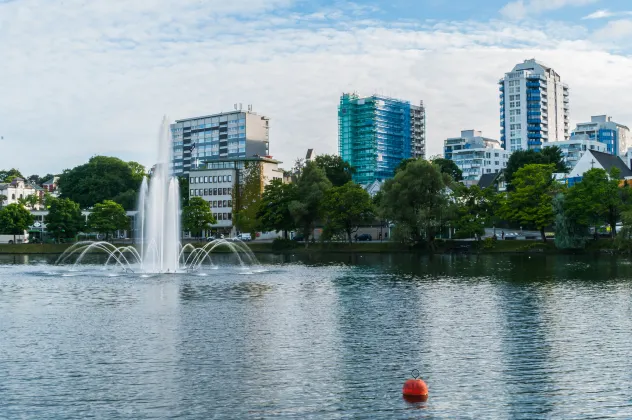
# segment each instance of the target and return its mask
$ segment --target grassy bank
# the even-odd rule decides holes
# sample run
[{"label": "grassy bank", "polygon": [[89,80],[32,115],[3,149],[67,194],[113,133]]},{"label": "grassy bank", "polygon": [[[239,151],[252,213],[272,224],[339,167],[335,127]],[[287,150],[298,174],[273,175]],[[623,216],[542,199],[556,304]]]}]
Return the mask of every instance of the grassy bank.
[{"label": "grassy bank", "polygon": [[[539,253],[556,254],[579,253],[611,253],[616,252],[610,239],[602,239],[587,243],[586,249],[577,251],[559,250],[555,247],[554,243],[551,239],[545,243],[538,241],[493,241],[489,240],[477,242],[447,241],[437,240],[433,250],[423,247],[414,247],[404,244],[392,242],[327,243],[313,243],[306,249],[304,244],[290,241],[268,242],[249,241],[248,245],[254,253],[290,253],[294,254],[313,253],[397,253],[403,252],[449,254],[454,253],[494,254],[513,253]],[[0,254],[60,254],[73,244],[0,244]],[[218,247],[215,252],[231,252],[227,247]],[[205,242],[193,245],[204,246]]]}]

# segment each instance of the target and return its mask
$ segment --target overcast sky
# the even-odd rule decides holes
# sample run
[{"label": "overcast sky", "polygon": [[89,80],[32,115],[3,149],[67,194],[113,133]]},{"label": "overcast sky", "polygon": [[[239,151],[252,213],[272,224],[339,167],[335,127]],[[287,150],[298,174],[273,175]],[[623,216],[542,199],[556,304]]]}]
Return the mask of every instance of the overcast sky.
[{"label": "overcast sky", "polygon": [[518,62],[533,57],[553,67],[570,86],[571,126],[598,114],[610,114],[620,123],[632,125],[632,57],[632,6],[621,0],[532,0],[475,2],[468,0],[392,0],[357,2],[321,0],[134,0],[0,0],[0,168],[18,167],[26,174],[56,172],[83,163],[95,154],[110,155],[151,165],[156,156],[155,142],[163,114],[172,120],[230,110],[234,103],[252,104],[255,111],[271,118],[270,152],[287,166],[310,147],[318,153],[337,153],[337,104],[342,91],[356,91],[363,96],[378,93],[426,104],[429,155],[440,154],[444,138],[456,136],[464,129],[481,129],[487,137],[499,138],[499,115],[498,80]]}]

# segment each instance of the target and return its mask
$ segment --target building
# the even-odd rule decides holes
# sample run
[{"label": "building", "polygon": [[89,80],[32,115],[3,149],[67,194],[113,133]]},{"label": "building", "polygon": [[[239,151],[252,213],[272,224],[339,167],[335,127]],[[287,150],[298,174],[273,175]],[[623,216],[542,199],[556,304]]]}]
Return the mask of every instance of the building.
[{"label": "building", "polygon": [[566,183],[571,186],[578,182],[583,178],[583,174],[589,170],[595,168],[603,169],[610,174],[611,169],[616,168],[620,171],[619,179],[628,179],[632,178],[632,170],[630,170],[619,156],[615,156],[608,153],[605,153],[593,150],[589,150],[582,156],[566,178]]},{"label": "building", "polygon": [[584,134],[579,135],[572,135],[570,140],[556,142],[552,142],[547,146],[556,146],[560,148],[564,159],[569,169],[573,169],[580,159],[587,151],[592,150],[607,153],[607,149],[605,144],[590,138]]},{"label": "building", "polygon": [[58,186],[59,176],[54,176],[54,177],[48,180],[42,184],[42,188],[48,193],[49,193],[54,196],[58,196]]},{"label": "building", "polygon": [[339,153],[343,160],[355,168],[354,181],[362,185],[369,184],[376,180],[383,180],[393,177],[396,168],[403,159],[425,157],[426,136],[425,129],[425,109],[422,101],[419,106],[412,105],[407,101],[376,95],[360,98],[356,93],[345,93],[341,96],[338,110],[339,124]]},{"label": "building", "polygon": [[587,138],[593,141],[600,142],[606,146],[605,152],[614,155],[620,156],[626,154],[628,149],[632,144],[630,133],[630,129],[626,126],[617,123],[612,121],[612,117],[605,115],[592,116],[590,122],[582,123],[577,124],[571,135],[571,140],[575,137]]},{"label": "building", "polygon": [[218,223],[213,226],[212,233],[230,235],[233,231],[233,213],[235,191],[244,181],[246,169],[253,165],[260,165],[260,187],[262,192],[265,186],[274,179],[283,179],[284,171],[278,167],[281,162],[267,157],[240,157],[215,160],[207,162],[191,170],[189,178],[190,197],[199,196],[208,202]]},{"label": "building", "polygon": [[40,187],[35,186],[26,182],[23,178],[16,177],[9,183],[4,183],[0,184],[0,195],[7,198],[0,202],[0,207],[6,206],[6,205],[19,203],[19,200],[24,199],[30,196],[36,196],[38,200],[38,204],[35,204],[34,208],[38,209],[44,196],[44,190]]},{"label": "building", "polygon": [[483,137],[481,131],[473,130],[463,130],[460,137],[444,139],[444,158],[454,161],[463,174],[463,182],[467,185],[474,185],[485,174],[497,173],[506,167],[509,156],[509,152],[501,148],[500,142],[497,140]]},{"label": "building", "polygon": [[236,106],[234,111],[192,118],[177,120],[171,127],[173,146],[173,171],[175,175],[180,176],[186,175],[196,166],[210,161],[241,157],[262,156],[269,156],[269,118],[252,112],[250,105],[248,111],[243,111]]},{"label": "building", "polygon": [[531,58],[516,66],[499,81],[500,101],[501,144],[504,149],[510,151],[533,149],[538,150],[545,146],[547,142],[569,140],[569,91],[568,86],[562,83],[559,75],[552,69]]}]

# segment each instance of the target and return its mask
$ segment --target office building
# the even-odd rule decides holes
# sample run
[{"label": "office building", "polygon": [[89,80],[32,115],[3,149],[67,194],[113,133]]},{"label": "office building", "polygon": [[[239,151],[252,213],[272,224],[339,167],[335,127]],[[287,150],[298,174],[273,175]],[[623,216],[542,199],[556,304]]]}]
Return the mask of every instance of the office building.
[{"label": "office building", "polygon": [[501,144],[504,149],[511,152],[518,150],[534,149],[539,150],[549,142],[569,140],[569,91],[568,86],[562,83],[559,75],[552,69],[531,58],[516,66],[499,81],[500,101]]},{"label": "office building", "polygon": [[506,167],[510,153],[501,148],[500,142],[497,140],[483,137],[481,131],[475,130],[465,130],[461,132],[461,136],[444,140],[444,158],[454,161],[462,172],[463,176],[463,182],[467,185],[473,185],[485,174],[497,173]]},{"label": "office building", "polygon": [[279,161],[266,157],[240,157],[236,158],[227,158],[208,161],[190,170],[189,179],[190,197],[201,197],[208,202],[217,221],[209,233],[231,236],[235,234],[233,222],[235,199],[240,191],[234,191],[244,184],[245,171],[253,165],[259,165],[260,171],[260,182],[261,190],[274,179],[283,179],[283,170],[279,168]]},{"label": "office building", "polygon": [[628,127],[612,121],[612,117],[605,115],[592,116],[590,122],[582,123],[577,124],[571,135],[571,139],[576,138],[586,138],[604,144],[606,148],[605,152],[616,156],[625,155],[628,149],[632,144],[630,136],[630,131]]},{"label": "office building", "polygon": [[253,113],[250,105],[248,111],[243,111],[239,109],[229,112],[178,120],[171,126],[173,145],[173,173],[178,176],[186,175],[193,169],[209,161],[240,157],[269,156],[269,118]]},{"label": "office building", "polygon": [[362,185],[369,184],[376,180],[384,180],[392,177],[397,166],[403,159],[421,157],[425,157],[425,110],[422,101],[419,106],[412,105],[407,101],[376,95],[361,98],[356,93],[346,93],[341,96],[338,110],[339,124],[339,153],[343,160],[355,168],[354,181]]}]

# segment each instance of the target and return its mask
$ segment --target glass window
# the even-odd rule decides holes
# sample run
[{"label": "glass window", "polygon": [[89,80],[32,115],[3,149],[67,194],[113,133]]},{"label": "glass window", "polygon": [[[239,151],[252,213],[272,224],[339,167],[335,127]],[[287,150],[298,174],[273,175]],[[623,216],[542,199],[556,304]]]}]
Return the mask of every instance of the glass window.
[{"label": "glass window", "polygon": [[232,175],[228,175],[228,182],[232,182]]},{"label": "glass window", "polygon": [[223,207],[227,207],[227,202],[225,199],[223,202]]},{"label": "glass window", "polygon": [[204,178],[204,183],[208,183],[208,178],[206,175]]},{"label": "glass window", "polygon": [[218,195],[218,190],[219,189],[215,188],[213,190],[213,195]]},{"label": "glass window", "polygon": [[224,207],[222,205],[222,201],[218,201],[218,207]]},{"label": "glass window", "polygon": [[195,190],[193,189],[190,190],[190,195],[193,196],[195,195]]},{"label": "glass window", "polygon": [[229,200],[227,201],[228,207],[232,207],[232,200]]},{"label": "glass window", "polygon": [[207,196],[208,194],[208,189],[204,189],[204,196]]}]

